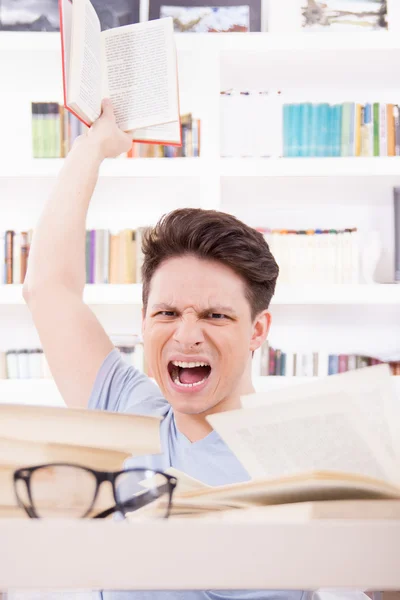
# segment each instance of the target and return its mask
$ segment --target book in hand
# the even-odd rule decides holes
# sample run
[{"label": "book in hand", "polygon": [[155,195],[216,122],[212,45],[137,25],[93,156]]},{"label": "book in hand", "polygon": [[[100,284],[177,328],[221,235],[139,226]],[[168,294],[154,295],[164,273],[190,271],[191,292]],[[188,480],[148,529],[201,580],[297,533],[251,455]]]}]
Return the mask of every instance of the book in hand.
[{"label": "book in hand", "polygon": [[176,50],[174,39],[172,17],[117,27],[102,31],[98,15],[89,0],[59,0],[63,76],[64,106],[89,127],[101,114],[101,102],[103,98],[111,98],[118,127],[132,135],[133,141],[181,146],[181,134]]},{"label": "book in hand", "polygon": [[247,482],[211,487],[183,476],[183,486],[179,486],[181,475],[175,469],[178,485],[173,501],[172,515],[182,516],[208,515],[231,509],[246,509],[270,505],[352,500],[363,502],[367,500],[389,500],[400,501],[400,408],[388,365],[383,364],[327,377],[318,381],[242,398],[242,409],[210,415],[207,419],[245,468],[251,479]]}]

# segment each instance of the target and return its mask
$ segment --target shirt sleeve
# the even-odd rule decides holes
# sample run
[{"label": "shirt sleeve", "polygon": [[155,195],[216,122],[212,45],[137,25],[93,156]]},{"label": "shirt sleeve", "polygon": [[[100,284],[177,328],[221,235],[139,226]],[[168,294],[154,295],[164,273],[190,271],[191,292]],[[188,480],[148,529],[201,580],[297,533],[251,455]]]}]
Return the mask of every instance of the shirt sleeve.
[{"label": "shirt sleeve", "polygon": [[126,363],[117,349],[113,349],[106,357],[97,374],[88,405],[88,409],[93,409],[124,413],[129,413],[141,415],[152,415],[165,416],[170,406],[156,385],[143,373]]}]

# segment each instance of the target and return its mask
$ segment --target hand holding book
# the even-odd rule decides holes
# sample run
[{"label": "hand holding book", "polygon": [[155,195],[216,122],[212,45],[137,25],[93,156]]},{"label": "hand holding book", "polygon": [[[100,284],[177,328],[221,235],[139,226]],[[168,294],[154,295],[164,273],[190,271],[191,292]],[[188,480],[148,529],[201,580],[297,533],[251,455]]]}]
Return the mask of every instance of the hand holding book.
[{"label": "hand holding book", "polygon": [[112,104],[109,99],[102,100],[102,111],[101,115],[93,124],[87,132],[87,137],[96,147],[100,153],[101,159],[108,158],[112,158],[130,150],[132,143],[131,136],[120,129],[117,124]]}]

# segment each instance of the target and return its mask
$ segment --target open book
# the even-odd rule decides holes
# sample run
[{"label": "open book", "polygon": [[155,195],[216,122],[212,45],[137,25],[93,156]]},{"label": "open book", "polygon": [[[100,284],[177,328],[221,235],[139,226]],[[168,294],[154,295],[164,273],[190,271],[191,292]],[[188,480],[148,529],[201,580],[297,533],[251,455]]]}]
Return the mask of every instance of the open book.
[{"label": "open book", "polygon": [[97,13],[89,0],[59,0],[63,74],[64,106],[89,127],[101,114],[101,99],[108,97],[112,102],[118,126],[124,131],[131,133],[133,141],[181,145],[177,64],[172,18],[168,18],[118,27],[102,31]]},{"label": "open book", "polygon": [[387,499],[400,500],[400,405],[388,365],[379,365],[328,377],[322,380],[266,393],[242,397],[242,409],[209,415],[207,419],[247,470],[252,480],[246,482],[215,487],[207,486],[176,471],[171,472],[178,478],[178,486],[173,501],[172,514],[181,516],[210,514],[222,511],[272,505],[316,501],[366,500]]}]

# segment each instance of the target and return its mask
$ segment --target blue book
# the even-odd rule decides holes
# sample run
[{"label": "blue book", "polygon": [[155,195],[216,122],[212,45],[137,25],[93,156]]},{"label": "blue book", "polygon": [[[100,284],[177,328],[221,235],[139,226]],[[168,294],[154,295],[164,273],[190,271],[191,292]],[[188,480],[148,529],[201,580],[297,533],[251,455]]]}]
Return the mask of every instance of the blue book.
[{"label": "blue book", "polygon": [[349,141],[349,145],[348,156],[355,156],[356,139],[355,138],[356,134],[355,130],[356,108],[356,107],[355,103],[350,103],[350,118]]},{"label": "blue book", "polygon": [[339,371],[339,356],[337,355],[329,355],[328,358],[328,375],[333,375],[338,373]]},{"label": "blue book", "polygon": [[310,129],[309,152],[309,156],[313,157],[317,156],[318,131],[319,123],[319,104],[312,104],[311,111],[310,122],[311,120]]},{"label": "blue book", "polygon": [[323,157],[327,156],[328,138],[329,116],[329,103],[321,103],[320,106],[319,133],[318,137],[317,156]]},{"label": "blue book", "polygon": [[342,120],[342,105],[338,104],[333,106],[333,139],[332,152],[332,156],[337,157],[341,157],[341,142]]},{"label": "blue book", "polygon": [[334,108],[331,104],[328,107],[328,121],[327,128],[326,145],[326,149],[325,156],[329,157],[333,156],[334,129]]},{"label": "blue book", "polygon": [[285,104],[283,107],[283,156],[286,157],[290,156],[290,131],[291,109],[292,109],[291,105]]},{"label": "blue book", "polygon": [[296,157],[300,156],[301,134],[301,110],[299,104],[293,104],[292,107],[291,130],[291,156]]},{"label": "blue book", "polygon": [[311,156],[310,151],[311,132],[312,118],[312,103],[304,103],[302,106],[302,131],[301,144],[300,155],[304,157]]}]

